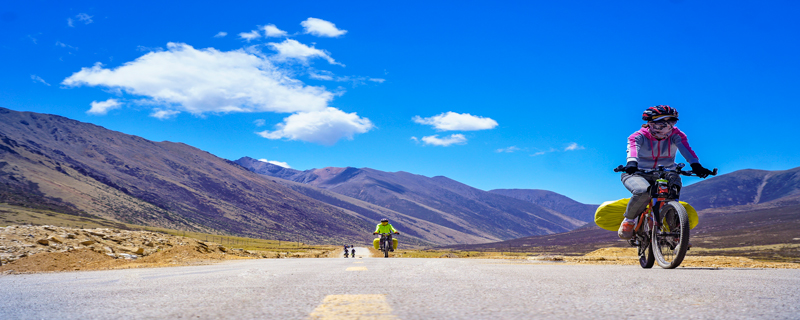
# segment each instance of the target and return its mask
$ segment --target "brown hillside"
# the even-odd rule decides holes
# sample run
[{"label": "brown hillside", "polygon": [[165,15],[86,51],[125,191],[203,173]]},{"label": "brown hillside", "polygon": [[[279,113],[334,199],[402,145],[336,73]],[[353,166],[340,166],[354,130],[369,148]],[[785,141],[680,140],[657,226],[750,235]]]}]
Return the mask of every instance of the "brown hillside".
[{"label": "brown hillside", "polygon": [[115,221],[168,228],[276,239],[300,239],[311,242],[367,241],[369,237],[364,231],[374,226],[341,210],[305,196],[221,158],[181,143],[151,141],[58,116],[14,111],[0,108],[0,202],[73,214],[96,216]]}]

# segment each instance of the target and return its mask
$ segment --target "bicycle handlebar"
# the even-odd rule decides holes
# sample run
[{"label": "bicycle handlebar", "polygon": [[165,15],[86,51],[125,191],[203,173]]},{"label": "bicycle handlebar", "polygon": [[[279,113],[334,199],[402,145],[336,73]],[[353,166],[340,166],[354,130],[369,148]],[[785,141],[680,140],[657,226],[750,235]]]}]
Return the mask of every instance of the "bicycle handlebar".
[{"label": "bicycle handlebar", "polygon": [[[636,172],[639,173],[667,172],[675,172],[682,175],[689,176],[698,176],[692,171],[686,171],[680,170],[686,165],[680,162],[676,169],[670,169],[660,166],[655,169],[639,169],[637,168]],[[614,169],[614,172],[624,172],[624,165],[620,165]],[[712,170],[711,176],[716,176],[718,172],[717,167]]]}]

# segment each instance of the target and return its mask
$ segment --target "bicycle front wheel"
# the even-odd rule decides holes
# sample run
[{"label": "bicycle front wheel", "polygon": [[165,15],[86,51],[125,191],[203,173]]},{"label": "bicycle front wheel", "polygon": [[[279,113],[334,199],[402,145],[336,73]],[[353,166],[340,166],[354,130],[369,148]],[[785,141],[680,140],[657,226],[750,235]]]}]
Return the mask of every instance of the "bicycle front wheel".
[{"label": "bicycle front wheel", "polygon": [[689,226],[688,215],[684,207],[677,201],[669,201],[661,208],[660,212],[661,220],[660,227],[654,227],[652,231],[651,244],[656,261],[662,268],[671,269],[678,267],[682,262],[685,256],[689,243],[689,234],[690,230]]}]

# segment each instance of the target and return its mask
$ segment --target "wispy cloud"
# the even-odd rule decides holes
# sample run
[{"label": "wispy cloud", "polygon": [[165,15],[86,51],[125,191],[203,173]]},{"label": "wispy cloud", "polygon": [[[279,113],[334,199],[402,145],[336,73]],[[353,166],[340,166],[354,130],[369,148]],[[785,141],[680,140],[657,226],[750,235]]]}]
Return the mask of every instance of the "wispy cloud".
[{"label": "wispy cloud", "polygon": [[262,119],[258,119],[252,122],[258,127],[265,126],[266,124],[266,120]]},{"label": "wispy cloud", "polygon": [[309,70],[309,78],[317,80],[329,81],[342,82],[347,82],[351,83],[354,87],[360,85],[365,85],[371,82],[378,83],[382,83],[386,81],[385,79],[375,78],[363,76],[336,76],[333,72],[325,70]]},{"label": "wispy cloud", "polygon": [[326,60],[331,64],[343,66],[344,65],[335,61],[326,51],[314,48],[313,46],[307,46],[293,39],[287,39],[280,43],[267,43],[271,48],[278,52],[277,57],[280,60],[295,59],[307,64],[309,59],[316,58],[321,58]]},{"label": "wispy cloud", "polygon": [[418,116],[413,117],[413,121],[420,124],[429,125],[441,131],[471,131],[492,129],[498,125],[496,121],[490,118],[475,116],[467,113],[463,114],[452,112],[447,112],[436,116],[425,118]]},{"label": "wispy cloud", "polygon": [[[78,13],[74,18],[76,18],[78,22],[82,22],[86,25],[93,23],[93,16],[91,16],[85,13]],[[76,20],[75,20],[71,17],[67,19],[67,23],[69,27],[75,27],[75,24]]]},{"label": "wispy cloud", "polygon": [[436,135],[428,136],[423,137],[422,140],[426,145],[443,146],[445,147],[456,144],[464,144],[467,142],[467,138],[462,134],[453,134],[446,137],[440,138]]},{"label": "wispy cloud", "polygon": [[239,37],[244,40],[248,42],[257,39],[261,37],[261,35],[258,30],[252,30],[249,32],[245,32],[239,33]]},{"label": "wispy cloud", "polygon": [[108,111],[119,108],[121,104],[118,100],[114,99],[107,99],[109,100],[99,102],[95,101],[91,102],[91,109],[86,112],[87,114],[100,115],[104,115],[108,113]]},{"label": "wispy cloud", "polygon": [[151,47],[141,46],[137,46],[137,51],[144,52],[159,52],[164,51],[164,49],[160,47]]},{"label": "wispy cloud", "polygon": [[46,85],[48,86],[52,86],[44,80],[44,79],[36,75],[31,75],[31,79],[35,82],[37,83],[41,83]]},{"label": "wispy cloud", "polygon": [[93,23],[93,19],[92,21],[93,16],[91,16],[85,13],[80,13],[76,15],[76,17],[77,19],[87,25]]},{"label": "wispy cloud", "polygon": [[581,150],[585,149],[585,147],[580,145],[579,144],[575,142],[571,142],[565,147],[561,149],[550,148],[550,149],[533,153],[531,156],[538,156],[543,155],[548,153],[574,151]]},{"label": "wispy cloud", "polygon": [[150,116],[161,120],[165,120],[173,117],[181,113],[179,112],[181,111],[173,110],[168,110],[160,109],[156,108],[158,109],[154,109]]},{"label": "wispy cloud", "polygon": [[259,161],[276,165],[286,168],[291,168],[286,162],[282,162],[273,160],[262,159],[258,159],[258,161]]},{"label": "wispy cloud", "polygon": [[564,151],[568,151],[581,150],[585,149],[585,147],[581,146],[574,142],[572,142],[566,147],[565,147]]},{"label": "wispy cloud", "polygon": [[56,41],[55,45],[63,48],[67,48],[75,50],[79,50],[77,49],[79,48],[71,46],[59,41]]},{"label": "wispy cloud", "polygon": [[226,32],[218,32],[215,36],[214,34],[214,38],[221,38],[226,36],[229,34]]},{"label": "wispy cloud", "polygon": [[522,150],[521,149],[515,146],[509,146],[511,147],[497,149],[496,152],[499,153],[512,153],[518,151]]},{"label": "wispy cloud", "polygon": [[286,31],[281,30],[278,28],[273,24],[269,24],[261,28],[264,30],[266,38],[267,37],[281,37],[286,36],[288,35]]},{"label": "wispy cloud", "polygon": [[321,37],[337,37],[346,34],[348,30],[343,30],[339,29],[332,23],[328,21],[316,18],[311,17],[301,23],[305,30],[304,33],[305,33]]}]

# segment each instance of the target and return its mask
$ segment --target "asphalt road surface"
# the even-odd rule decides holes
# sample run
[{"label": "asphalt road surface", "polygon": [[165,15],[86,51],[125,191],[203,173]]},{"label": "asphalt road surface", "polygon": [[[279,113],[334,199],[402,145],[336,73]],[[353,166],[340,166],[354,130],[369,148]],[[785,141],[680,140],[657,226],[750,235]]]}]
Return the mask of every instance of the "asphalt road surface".
[{"label": "asphalt road surface", "polygon": [[632,266],[604,266],[547,264],[524,261],[457,259],[328,258],[324,259],[270,259],[234,261],[204,266],[0,276],[0,319],[162,319],[185,318],[216,319],[575,319],[617,319],[638,317],[652,319],[800,319],[800,270],[774,269],[688,269],[664,270],[657,267],[647,270]]}]

